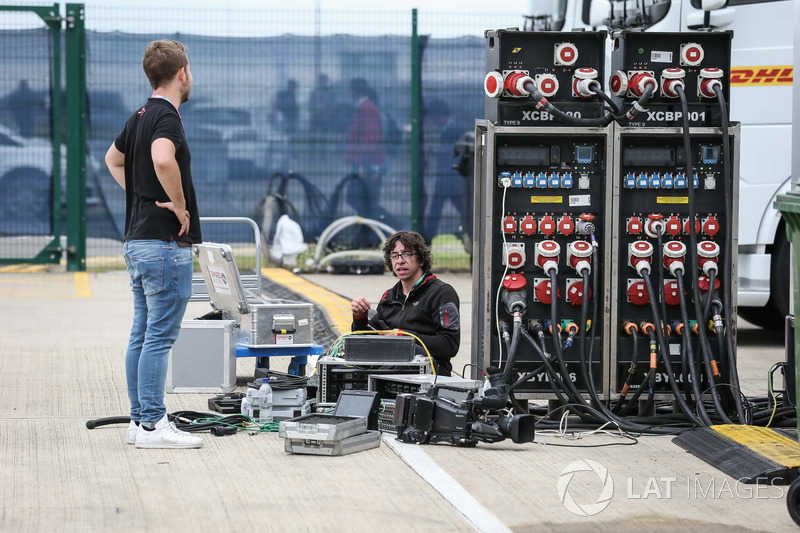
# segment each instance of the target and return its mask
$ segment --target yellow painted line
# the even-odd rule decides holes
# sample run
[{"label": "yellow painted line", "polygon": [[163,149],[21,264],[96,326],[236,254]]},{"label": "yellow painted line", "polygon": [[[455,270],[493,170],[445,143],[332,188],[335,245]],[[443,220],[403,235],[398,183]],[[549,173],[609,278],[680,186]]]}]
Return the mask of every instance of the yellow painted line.
[{"label": "yellow painted line", "polygon": [[91,298],[92,296],[89,280],[88,274],[85,272],[75,272],[74,275],[75,288],[76,292],[76,297],[81,298]]},{"label": "yellow painted line", "polygon": [[263,267],[262,274],[267,278],[286,287],[312,301],[323,310],[337,335],[341,335],[350,331],[350,326],[352,322],[352,316],[350,302],[344,298],[334,293],[316,285],[284,269]]},{"label": "yellow painted line", "polygon": [[62,273],[52,273],[26,270],[10,272],[4,270],[0,272],[0,295],[19,297],[28,297],[40,299],[60,299],[91,298],[92,294],[89,281],[89,275],[84,272]]},{"label": "yellow painted line", "polygon": [[724,436],[742,445],[764,457],[784,466],[792,468],[800,467],[800,444],[787,437],[780,434],[771,429],[755,426],[733,425],[715,425],[710,428]]},{"label": "yellow painted line", "polygon": [[45,272],[49,265],[43,265],[19,264],[14,265],[7,265],[0,267],[0,272],[5,273],[34,273]]}]

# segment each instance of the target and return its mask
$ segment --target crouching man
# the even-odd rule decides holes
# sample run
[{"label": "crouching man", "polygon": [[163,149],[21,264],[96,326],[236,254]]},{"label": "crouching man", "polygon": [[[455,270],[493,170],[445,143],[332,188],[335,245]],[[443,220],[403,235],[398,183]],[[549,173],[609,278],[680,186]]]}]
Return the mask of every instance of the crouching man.
[{"label": "crouching man", "polygon": [[422,236],[415,232],[399,231],[389,238],[383,248],[385,266],[400,280],[384,293],[376,307],[376,313],[369,319],[370,302],[360,295],[351,302],[353,321],[351,327],[353,331],[365,330],[370,326],[377,330],[399,330],[414,334],[425,344],[433,359],[436,374],[450,377],[452,369],[451,359],[457,354],[460,343],[459,297],[452,286],[440,280],[430,272],[432,265],[432,255]]}]

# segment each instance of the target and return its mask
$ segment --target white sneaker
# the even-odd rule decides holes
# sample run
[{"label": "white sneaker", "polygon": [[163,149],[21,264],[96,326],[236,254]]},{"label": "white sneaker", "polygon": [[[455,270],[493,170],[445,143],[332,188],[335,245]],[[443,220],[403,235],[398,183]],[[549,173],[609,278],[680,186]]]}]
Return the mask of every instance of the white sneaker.
[{"label": "white sneaker", "polygon": [[139,427],[134,421],[131,421],[128,428],[127,433],[127,438],[126,440],[127,444],[134,445],[136,441],[136,438]]},{"label": "white sneaker", "polygon": [[178,430],[172,421],[170,422],[166,413],[163,418],[156,423],[153,431],[147,431],[140,427],[136,435],[135,444],[137,448],[198,448],[203,446],[203,440],[199,437],[194,436],[188,433]]}]

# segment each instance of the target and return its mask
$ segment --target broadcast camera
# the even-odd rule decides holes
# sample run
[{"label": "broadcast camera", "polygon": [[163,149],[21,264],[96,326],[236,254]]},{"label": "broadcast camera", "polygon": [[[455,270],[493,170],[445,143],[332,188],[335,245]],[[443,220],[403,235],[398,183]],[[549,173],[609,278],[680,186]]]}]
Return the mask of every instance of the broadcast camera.
[{"label": "broadcast camera", "polygon": [[396,398],[394,420],[399,440],[410,443],[434,443],[442,441],[458,446],[472,447],[479,442],[495,443],[509,438],[515,443],[532,442],[534,437],[535,416],[526,413],[510,415],[508,410],[509,392],[500,370],[491,366],[487,371],[490,385],[481,396],[475,397],[478,389],[436,385],[424,393],[398,394]]}]

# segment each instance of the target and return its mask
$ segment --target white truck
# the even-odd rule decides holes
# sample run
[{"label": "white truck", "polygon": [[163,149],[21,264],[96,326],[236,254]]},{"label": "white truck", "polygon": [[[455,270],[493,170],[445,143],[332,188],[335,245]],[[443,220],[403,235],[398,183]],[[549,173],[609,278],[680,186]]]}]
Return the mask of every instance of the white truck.
[{"label": "white truck", "polygon": [[773,204],[777,196],[788,191],[791,185],[793,45],[794,0],[530,0],[529,13],[525,17],[525,29],[554,31],[584,28],[614,30],[637,28],[655,32],[686,32],[708,27],[717,30],[733,30],[730,82],[731,120],[741,122],[739,231],[738,240],[738,297],[739,315],[764,328],[783,329],[785,316],[790,310],[790,249],[784,222]]}]

